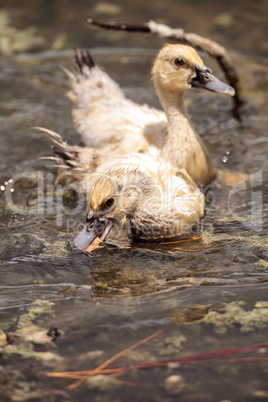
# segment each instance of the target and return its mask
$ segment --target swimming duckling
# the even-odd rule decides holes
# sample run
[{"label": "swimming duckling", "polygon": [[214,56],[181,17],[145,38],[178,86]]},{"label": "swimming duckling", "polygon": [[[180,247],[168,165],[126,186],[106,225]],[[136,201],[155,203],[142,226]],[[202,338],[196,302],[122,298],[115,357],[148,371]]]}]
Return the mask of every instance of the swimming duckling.
[{"label": "swimming duckling", "polygon": [[213,76],[195,50],[189,46],[174,44],[164,46],[154,61],[152,69],[152,79],[165,113],[147,105],[140,105],[125,97],[123,92],[117,83],[102,70],[95,66],[88,53],[78,52],[75,57],[81,73],[77,78],[73,76],[72,83],[72,90],[68,95],[75,105],[73,112],[74,123],[86,146],[99,150],[110,156],[114,154],[138,152],[148,153],[170,161],[173,166],[186,169],[195,182],[202,185],[211,181],[216,174],[208,152],[199,136],[192,127],[183,104],[183,96],[185,91],[194,88],[202,88],[214,92],[234,95],[234,89]]},{"label": "swimming duckling", "polygon": [[183,93],[190,88],[203,88],[214,92],[234,95],[234,89],[215,78],[192,47],[180,45],[166,45],[159,53],[154,62],[152,69],[152,78],[164,112],[159,111],[146,105],[139,105],[125,97],[119,86],[103,71],[94,65],[88,53],[77,53],[76,60],[81,74],[76,78],[72,75],[72,91],[68,94],[75,104],[73,116],[76,127],[88,148],[70,147],[58,137],[56,151],[68,164],[82,189],[89,189],[89,212],[83,229],[74,240],[74,244],[81,249],[85,249],[97,237],[103,241],[113,227],[125,229],[130,239],[157,240],[175,237],[188,232],[191,225],[204,215],[205,199],[197,185],[206,183],[213,179],[215,172],[207,151],[199,136],[192,127],[183,106]]},{"label": "swimming duckling", "polygon": [[74,244],[81,249],[86,249],[97,236],[103,241],[113,227],[118,232],[125,231],[130,239],[144,240],[148,241],[166,239],[188,233],[192,225],[204,215],[205,197],[184,169],[182,170],[173,169],[169,163],[162,162],[158,163],[152,159],[150,168],[145,165],[128,164],[124,166],[116,166],[98,179],[91,188],[89,196],[89,210],[84,228],[74,239]]}]

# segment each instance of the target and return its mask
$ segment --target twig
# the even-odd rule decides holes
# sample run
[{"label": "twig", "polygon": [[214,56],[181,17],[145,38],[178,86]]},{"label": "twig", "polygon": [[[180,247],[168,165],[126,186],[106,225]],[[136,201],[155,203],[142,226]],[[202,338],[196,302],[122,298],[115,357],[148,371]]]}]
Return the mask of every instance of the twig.
[{"label": "twig", "polygon": [[191,236],[193,237],[188,237],[190,238],[174,241],[161,243],[159,243],[164,245],[169,244],[183,243],[185,242],[199,240],[203,238],[200,236]]},{"label": "twig", "polygon": [[[180,358],[174,359],[167,361],[155,361],[147,362],[139,364],[132,365],[127,367],[128,370],[137,369],[143,369],[168,366],[171,364],[179,364],[200,363],[224,361],[234,361],[237,359],[241,359],[243,358],[237,358],[215,359],[218,357],[237,354],[243,353],[247,353],[260,350],[261,349],[268,349],[268,344],[257,344],[248,346],[229,349],[224,349],[208,352],[191,355],[185,356]],[[266,357],[251,357],[243,359],[247,360],[251,361],[256,360],[266,360]],[[121,366],[122,370],[125,366]]]},{"label": "twig", "polygon": [[[190,355],[166,361],[152,361],[129,365],[130,364],[125,364],[120,367],[112,367],[108,369],[105,368],[120,357],[124,355],[129,351],[134,349],[152,339],[161,333],[161,330],[125,349],[113,356],[95,369],[80,371],[46,373],[47,377],[75,379],[78,380],[66,388],[70,390],[76,388],[86,380],[92,376],[99,374],[106,375],[112,377],[116,377],[127,373],[128,371],[140,369],[147,369],[159,367],[168,367],[173,364],[174,365],[206,363],[230,362],[232,363],[239,362],[268,361],[268,356],[231,357],[225,357],[225,356],[251,352],[260,350],[261,349],[268,349],[268,344],[259,344],[242,347],[227,349],[216,350],[208,352]],[[134,386],[140,386],[142,385],[126,381],[117,380],[117,384],[122,384]]]},{"label": "twig", "polygon": [[[87,376],[87,377],[79,379],[79,380],[67,387],[67,389],[71,390],[76,388],[88,378],[97,373],[105,368],[120,357],[124,355],[129,351],[132,350],[145,343],[157,336],[163,331],[161,330],[156,332],[148,337],[134,344],[118,353],[103,363],[94,370],[93,370],[92,374]],[[124,374],[126,370],[122,369],[122,374]]]},{"label": "twig", "polygon": [[136,25],[124,23],[116,23],[112,22],[108,23],[90,18],[86,20],[90,24],[101,28],[113,30],[123,30],[129,32],[141,32],[167,39],[181,42],[192,46],[206,53],[217,61],[219,65],[225,74],[226,78],[231,86],[235,89],[234,104],[233,112],[236,118],[240,119],[239,109],[243,103],[240,93],[240,86],[238,74],[232,62],[232,61],[225,48],[217,43],[209,39],[193,33],[186,33],[182,28],[173,29],[168,26],[151,21],[147,23],[139,24]]}]

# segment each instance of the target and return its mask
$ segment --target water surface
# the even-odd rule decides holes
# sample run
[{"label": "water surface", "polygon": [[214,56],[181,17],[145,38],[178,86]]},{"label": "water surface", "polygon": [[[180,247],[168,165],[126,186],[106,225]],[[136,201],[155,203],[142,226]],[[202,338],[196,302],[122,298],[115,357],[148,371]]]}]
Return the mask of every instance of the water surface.
[{"label": "water surface", "polygon": [[[9,28],[9,48],[2,36],[0,117],[1,121],[1,196],[0,327],[9,333],[14,342],[3,349],[0,390],[4,400],[56,400],[133,401],[138,400],[167,401],[255,401],[268,399],[266,349],[231,356],[232,362],[218,358],[214,361],[131,371],[117,379],[137,384],[112,384],[108,390],[88,388],[85,383],[73,390],[65,390],[75,380],[45,377],[45,372],[89,370],[96,367],[125,348],[161,330],[160,334],[112,364],[135,364],[154,360],[165,361],[194,354],[266,343],[268,322],[267,157],[267,101],[268,65],[264,56],[267,49],[264,19],[266,2],[238,2],[223,5],[208,0],[200,7],[198,2],[158,2],[156,7],[137,2],[126,9],[119,1],[114,8],[102,3],[26,1],[23,9],[17,1],[9,1],[2,10],[2,19]],[[207,204],[206,216],[193,230],[194,240],[170,244],[149,243],[135,244],[128,248],[119,248],[110,244],[94,252],[92,258],[70,248],[68,243],[84,219],[86,209],[85,198],[79,209],[77,195],[64,186],[54,188],[56,169],[52,163],[39,158],[53,154],[49,138],[31,127],[42,126],[60,133],[71,144],[80,144],[80,139],[72,125],[70,103],[65,96],[69,86],[68,80],[60,65],[73,69],[72,46],[89,46],[97,63],[103,65],[132,99],[158,106],[157,98],[149,82],[150,65],[162,42],[139,35],[113,34],[78,26],[75,22],[89,16],[121,20],[145,21],[160,16],[166,22],[213,38],[228,47],[240,75],[245,101],[240,122],[233,117],[231,98],[197,91],[187,95],[188,110],[211,155],[216,168],[229,173],[227,183],[216,181],[206,188]],[[182,389],[173,393],[164,381],[172,375],[180,375],[183,379]],[[12,32],[23,33],[24,49],[12,38]],[[212,67],[219,77],[224,78],[214,62],[205,57],[206,64]],[[54,343],[46,334],[52,327],[56,338]],[[249,23],[254,25],[250,39],[247,33]],[[25,32],[31,25],[36,31]],[[244,361],[237,358],[253,358]]]}]

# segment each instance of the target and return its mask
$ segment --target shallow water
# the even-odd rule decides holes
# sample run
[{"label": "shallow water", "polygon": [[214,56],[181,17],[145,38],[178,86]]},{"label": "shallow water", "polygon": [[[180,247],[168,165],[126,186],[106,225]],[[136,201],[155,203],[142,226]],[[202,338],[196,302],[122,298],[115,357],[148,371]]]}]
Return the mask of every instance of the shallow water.
[{"label": "shallow water", "polygon": [[[205,1],[201,8],[196,1],[175,3],[158,2],[156,9],[137,2],[126,10],[120,2],[114,7],[80,1],[74,2],[25,2],[22,10],[16,1],[10,1],[4,10],[10,15],[9,48],[13,44],[12,52],[7,52],[2,37],[0,118],[2,155],[0,180],[1,246],[0,277],[0,327],[11,335],[13,343],[7,346],[4,337],[0,332],[0,345],[3,349],[0,371],[2,400],[23,400],[166,401],[255,401],[268,399],[267,371],[267,349],[215,357],[213,361],[195,361],[187,364],[130,371],[116,378],[133,384],[112,383],[106,391],[100,386],[94,389],[84,383],[72,391],[65,388],[76,380],[45,377],[46,372],[88,370],[96,367],[120,351],[162,329],[157,336],[116,361],[112,365],[144,363],[150,361],[167,361],[195,354],[267,343],[268,307],[267,170],[268,164],[267,113],[268,65],[264,55],[267,48],[264,19],[266,2],[238,2],[223,7],[219,2]],[[161,44],[160,40],[122,34],[113,34],[78,26],[75,22],[90,17],[144,21],[165,14],[165,22],[211,37],[228,47],[240,74],[245,101],[241,123],[232,117],[232,102],[230,98],[196,91],[187,96],[188,109],[197,128],[208,147],[217,169],[231,173],[224,182],[217,180],[206,189],[207,209],[205,218],[193,229],[193,240],[169,244],[143,243],[121,248],[109,244],[93,253],[93,258],[71,249],[68,244],[84,220],[86,202],[64,186],[54,188],[56,170],[52,163],[38,157],[53,155],[50,142],[44,134],[31,128],[38,125],[59,132],[69,143],[78,144],[80,140],[72,125],[70,104],[65,96],[69,83],[60,65],[72,69],[72,46],[94,46],[92,53],[96,61],[107,69],[132,99],[158,106],[158,102],[149,81],[149,71],[152,60]],[[170,390],[165,382],[172,374],[183,377],[181,389]],[[21,48],[11,35],[13,31],[23,32],[25,48]],[[245,33],[248,21],[255,24],[251,41]],[[205,57],[206,62],[218,76],[223,77],[214,62]],[[46,334],[52,327],[55,334],[55,343]],[[25,33],[28,25],[34,25],[38,31]],[[177,20],[173,15],[180,10],[184,11]],[[213,23],[207,25],[206,16],[210,16]],[[51,15],[53,25],[46,20]]]}]

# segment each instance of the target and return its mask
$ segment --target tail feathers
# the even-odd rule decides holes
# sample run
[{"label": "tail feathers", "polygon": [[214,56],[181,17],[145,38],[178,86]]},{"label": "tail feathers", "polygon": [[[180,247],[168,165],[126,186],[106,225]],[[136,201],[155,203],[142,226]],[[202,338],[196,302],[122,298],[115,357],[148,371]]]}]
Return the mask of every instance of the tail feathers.
[{"label": "tail feathers", "polygon": [[79,79],[79,75],[81,78],[81,75],[87,77],[89,76],[89,73],[92,68],[94,68],[95,64],[93,59],[89,51],[80,49],[75,49],[74,51],[75,67],[76,72],[74,73],[73,73],[65,67],[64,66],[60,66],[60,67],[65,73],[70,80],[71,82],[75,82]]},{"label": "tail feathers", "polygon": [[[81,111],[78,116],[74,117],[74,122],[78,132],[86,139],[96,126],[94,128],[94,122],[97,117],[97,111],[102,109],[106,114],[106,108],[108,113],[116,108],[116,104],[121,102],[122,99],[125,99],[125,95],[117,83],[103,70],[95,66],[94,62],[90,54],[87,50],[77,49],[75,51],[75,60],[77,72],[74,77],[68,73],[67,73],[71,80],[71,90],[67,93],[67,97],[74,103],[74,111]],[[81,123],[86,129],[80,129]],[[92,120],[88,117],[91,113]],[[85,140],[83,141],[86,143],[89,141]]]}]

